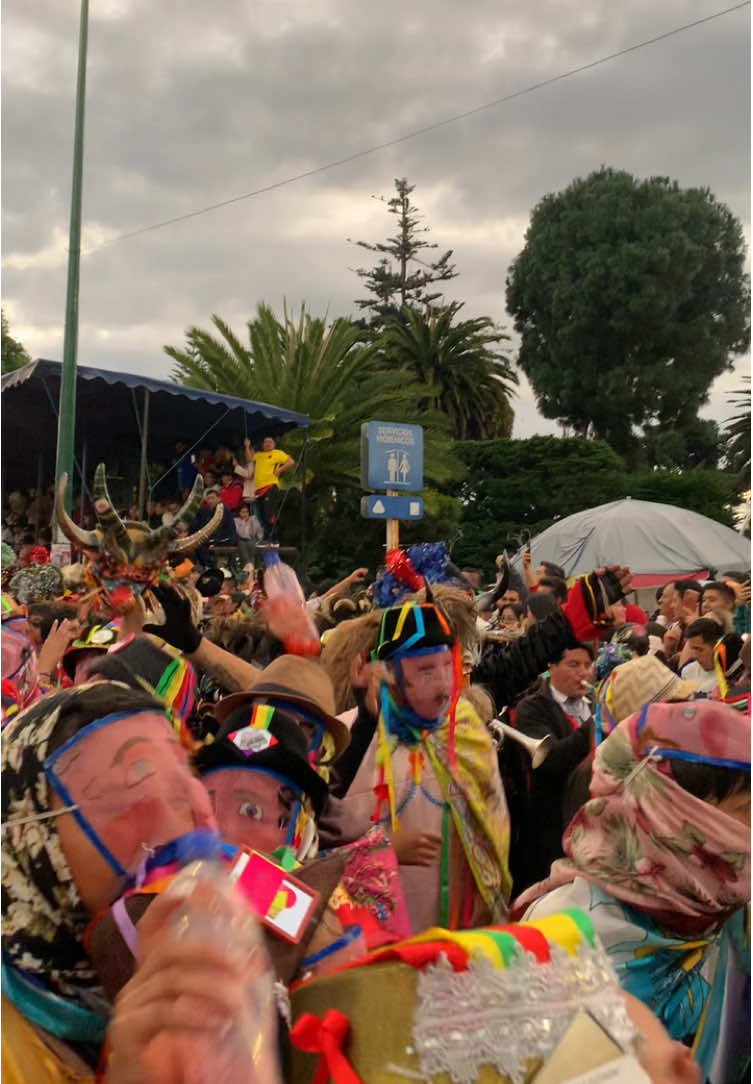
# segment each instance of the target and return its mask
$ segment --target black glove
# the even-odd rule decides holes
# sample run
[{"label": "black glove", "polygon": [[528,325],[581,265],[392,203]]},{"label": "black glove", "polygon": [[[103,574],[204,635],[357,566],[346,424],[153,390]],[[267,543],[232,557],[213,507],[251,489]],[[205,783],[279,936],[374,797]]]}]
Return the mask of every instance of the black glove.
[{"label": "black glove", "polygon": [[165,625],[145,625],[143,630],[162,638],[188,656],[198,649],[203,636],[193,624],[191,618],[191,609],[189,600],[179,595],[171,586],[159,586],[152,589],[154,595],[162,606],[166,618]]}]

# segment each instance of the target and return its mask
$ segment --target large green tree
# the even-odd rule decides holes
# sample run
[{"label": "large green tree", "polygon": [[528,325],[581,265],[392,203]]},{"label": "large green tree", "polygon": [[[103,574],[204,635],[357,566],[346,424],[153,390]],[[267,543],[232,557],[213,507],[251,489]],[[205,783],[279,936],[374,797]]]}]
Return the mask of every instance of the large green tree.
[{"label": "large green tree", "polygon": [[420,410],[433,409],[441,411],[449,418],[451,434],[457,439],[470,440],[511,436],[514,414],[509,400],[519,379],[500,343],[510,340],[508,336],[487,317],[463,320],[457,318],[462,305],[455,303],[434,313],[407,306],[386,319],[378,344],[379,354],[387,369],[395,366],[412,372],[426,389],[418,404]]},{"label": "large green tree", "polygon": [[[179,383],[269,403],[309,415],[310,429],[286,434],[284,448],[297,457],[307,436],[305,510],[314,561],[325,571],[342,569],[356,555],[354,541],[364,538],[381,539],[379,524],[362,525],[358,519],[360,444],[360,423],[376,418],[424,424],[424,464],[427,483],[445,483],[462,475],[462,468],[452,450],[447,420],[439,411],[418,410],[416,404],[425,392],[411,371],[396,366],[385,372],[380,363],[378,347],[358,323],[341,317],[328,324],[325,318],[312,317],[303,307],[295,320],[286,312],[280,320],[267,305],[260,305],[254,318],[247,323],[247,344],[242,341],[218,315],[212,316],[213,332],[192,326],[186,333],[186,347],[165,346],[166,353],[176,362],[172,376]],[[297,543],[300,518],[300,494],[292,492],[282,526],[288,541]],[[430,509],[441,501],[429,491],[428,500]],[[324,556],[319,552],[325,544],[331,548]]]},{"label": "large green tree", "polygon": [[682,189],[667,177],[639,180],[625,172],[604,168],[558,193],[545,196],[533,210],[523,249],[511,265],[507,281],[507,307],[521,336],[518,363],[529,378],[543,416],[557,419],[578,434],[602,437],[620,452],[629,449],[636,427],[686,422],[695,417],[714,378],[731,366],[731,356],[746,350],[749,342],[749,283],[744,271],[745,248],[741,223],[708,189]]},{"label": "large green tree", "polygon": [[627,497],[686,507],[730,525],[732,521],[731,504],[735,498],[732,477],[720,471],[698,468],[682,471],[643,470],[630,472],[622,458],[604,442],[580,437],[560,438],[552,436],[513,440],[501,440],[457,443],[456,448],[467,468],[467,478],[460,488],[462,511],[460,527],[462,534],[454,552],[456,562],[482,567],[491,575],[495,555],[505,548],[513,552],[527,536],[535,536],[556,521],[582,510]]},{"label": "large green tree", "polygon": [[723,453],[724,439],[716,421],[696,417],[681,425],[662,426],[656,425],[646,426],[640,440],[635,440],[632,452],[628,457],[631,465],[665,469],[681,468],[686,469],[695,467],[716,468]]},{"label": "large green tree", "polygon": [[29,363],[32,359],[22,344],[11,336],[8,323],[3,310],[0,314],[2,337],[0,353],[2,373],[11,372]]},{"label": "large green tree", "polygon": [[371,268],[356,268],[356,274],[363,280],[369,296],[356,301],[356,305],[366,314],[373,326],[379,326],[385,318],[397,312],[405,305],[421,309],[437,308],[442,295],[436,285],[455,278],[457,273],[451,261],[453,250],[447,250],[433,260],[429,255],[440,246],[424,238],[431,230],[423,224],[418,208],[411,203],[410,197],[415,187],[403,178],[395,180],[396,195],[390,198],[380,197],[396,220],[396,233],[382,242],[355,241],[355,244],[379,256],[378,262]]}]

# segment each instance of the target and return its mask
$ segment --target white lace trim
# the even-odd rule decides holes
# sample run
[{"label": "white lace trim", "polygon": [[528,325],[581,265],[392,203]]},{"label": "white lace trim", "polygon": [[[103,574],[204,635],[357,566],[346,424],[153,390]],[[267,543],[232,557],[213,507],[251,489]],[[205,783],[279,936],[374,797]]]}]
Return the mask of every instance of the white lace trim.
[{"label": "white lace trim", "polygon": [[581,947],[574,958],[554,944],[549,963],[541,964],[530,954],[521,952],[518,962],[497,970],[488,958],[476,954],[465,972],[454,972],[444,955],[418,975],[416,1015],[413,1038],[422,1073],[429,1079],[440,1073],[447,1073],[454,1084],[475,1084],[481,1066],[492,1066],[514,1084],[524,1084],[531,1057],[546,1059],[558,1044],[578,1010],[589,1011],[623,1050],[628,1052],[636,1036],[604,949]]}]

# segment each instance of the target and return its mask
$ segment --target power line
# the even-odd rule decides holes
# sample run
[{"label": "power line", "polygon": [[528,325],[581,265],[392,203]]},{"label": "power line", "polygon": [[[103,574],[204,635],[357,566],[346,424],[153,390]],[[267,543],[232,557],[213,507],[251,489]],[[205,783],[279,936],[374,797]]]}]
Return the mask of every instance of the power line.
[{"label": "power line", "polygon": [[122,241],[209,213],[227,206],[261,195],[341,166],[437,130],[484,111],[501,105],[631,53],[750,6],[751,0],[744,0],[740,3],[674,28],[668,31],[498,98],[445,118],[400,136],[250,191],[162,221],[121,234],[84,251],[86,255]]}]

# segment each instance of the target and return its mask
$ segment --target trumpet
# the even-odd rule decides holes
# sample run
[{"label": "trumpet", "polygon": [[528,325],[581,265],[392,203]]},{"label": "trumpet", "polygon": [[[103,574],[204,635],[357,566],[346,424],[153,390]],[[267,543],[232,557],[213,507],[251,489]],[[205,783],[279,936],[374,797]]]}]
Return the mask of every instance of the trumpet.
[{"label": "trumpet", "polygon": [[550,753],[553,743],[552,735],[546,735],[540,739],[530,738],[497,718],[493,718],[489,723],[489,727],[498,750],[501,747],[506,737],[511,739],[524,747],[530,756],[532,769],[538,768],[544,761]]}]

